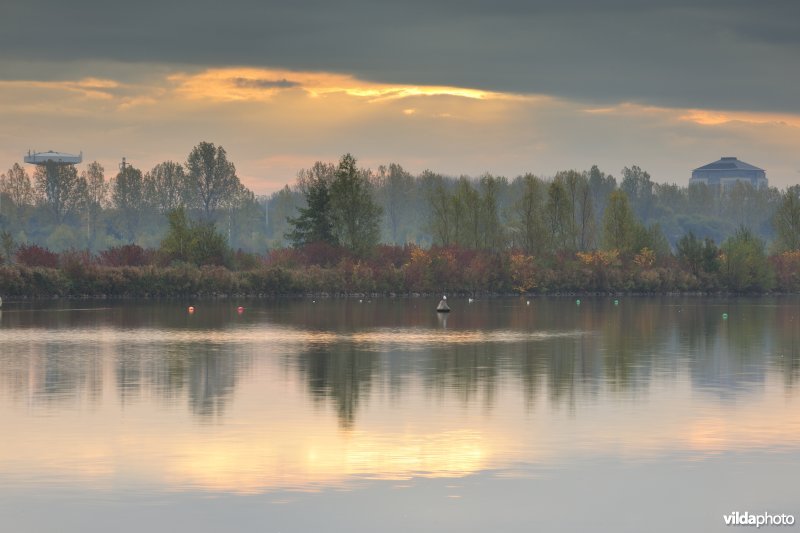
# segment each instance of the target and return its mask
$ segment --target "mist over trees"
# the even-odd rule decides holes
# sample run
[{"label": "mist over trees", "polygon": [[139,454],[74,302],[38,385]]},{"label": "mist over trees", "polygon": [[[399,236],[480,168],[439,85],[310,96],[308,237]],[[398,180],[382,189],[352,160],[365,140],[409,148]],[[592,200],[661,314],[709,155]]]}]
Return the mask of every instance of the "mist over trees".
[{"label": "mist over trees", "polygon": [[214,229],[230,249],[263,254],[270,250],[324,243],[366,258],[379,244],[451,247],[497,253],[511,249],[539,258],[609,249],[632,257],[645,249],[656,258],[677,256],[699,275],[712,267],[706,257],[713,246],[721,254],[725,242],[762,243],[766,254],[800,249],[800,187],[756,189],[741,181],[721,193],[702,184],[689,186],[653,182],[649,172],[635,165],[621,169],[618,179],[595,166],[587,170],[564,170],[549,178],[527,174],[510,179],[493,175],[450,177],[428,169],[415,176],[396,162],[373,169],[359,167],[356,158],[347,153],[337,162],[318,162],[299,172],[296,179],[272,194],[258,197],[241,183],[224,147],[203,141],[191,149],[183,162],[168,159],[147,170],[128,163],[111,173],[96,162],[86,164],[80,172],[74,166],[26,167],[14,162],[0,177],[0,230],[14,246],[37,245],[54,251],[85,250],[95,254],[107,249],[131,244],[157,249],[176,228],[174,213],[182,209],[183,225],[198,234]]},{"label": "mist over trees", "polygon": [[220,232],[232,248],[263,252],[267,244],[265,234],[265,206],[256,199],[255,195],[241,184],[223,147],[202,141],[190,151],[185,164],[167,160],[146,171],[126,162],[111,176],[98,162],[89,162],[80,173],[75,166],[50,165],[31,168],[15,163],[0,178],[0,230],[18,245],[28,244],[42,246],[54,251],[81,249],[95,253],[114,247],[135,244],[148,248],[158,247],[169,229],[169,214],[180,208],[184,209],[188,220],[202,220]]}]

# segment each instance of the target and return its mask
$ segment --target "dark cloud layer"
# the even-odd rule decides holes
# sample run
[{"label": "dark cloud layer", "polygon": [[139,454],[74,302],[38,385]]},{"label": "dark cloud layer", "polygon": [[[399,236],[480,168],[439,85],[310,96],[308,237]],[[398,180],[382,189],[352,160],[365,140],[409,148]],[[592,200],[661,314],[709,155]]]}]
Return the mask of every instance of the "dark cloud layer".
[{"label": "dark cloud layer", "polygon": [[[797,88],[800,84],[800,3],[795,0],[531,0],[455,1],[414,0],[386,2],[367,0],[280,2],[253,0],[168,2],[145,0],[136,2],[37,0],[12,0],[0,7],[0,62],[6,62],[0,77],[10,79],[19,76],[25,62],[63,60],[80,61],[125,61],[203,66],[246,65],[334,71],[382,82],[465,86],[499,91],[552,94],[597,103],[627,101],[668,106],[738,109],[800,113]],[[264,80],[267,86],[282,87],[285,80]]]}]

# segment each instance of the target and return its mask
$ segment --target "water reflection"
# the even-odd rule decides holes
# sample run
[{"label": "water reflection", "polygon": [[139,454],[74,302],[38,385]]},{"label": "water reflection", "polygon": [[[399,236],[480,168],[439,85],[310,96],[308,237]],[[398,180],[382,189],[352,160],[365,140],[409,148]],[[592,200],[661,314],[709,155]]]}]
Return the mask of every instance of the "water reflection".
[{"label": "water reflection", "polygon": [[[113,477],[130,474],[131,462],[150,483],[250,492],[279,487],[307,487],[361,476],[399,478],[421,475],[454,476],[485,469],[601,453],[641,457],[680,449],[689,453],[712,453],[740,447],[800,448],[800,417],[794,393],[800,368],[800,315],[797,298],[716,300],[704,298],[631,298],[616,306],[607,298],[585,299],[579,307],[570,299],[480,301],[470,305],[455,300],[447,323],[433,311],[436,303],[428,300],[326,301],[250,302],[244,315],[235,313],[236,302],[198,304],[195,315],[187,315],[182,304],[57,304],[7,308],[0,318],[0,413],[8,429],[30,435],[24,448],[18,443],[0,444],[0,470],[24,474],[46,464],[61,472],[87,471]],[[58,455],[47,447],[54,437],[60,440]],[[58,415],[44,425],[38,415]]]}]

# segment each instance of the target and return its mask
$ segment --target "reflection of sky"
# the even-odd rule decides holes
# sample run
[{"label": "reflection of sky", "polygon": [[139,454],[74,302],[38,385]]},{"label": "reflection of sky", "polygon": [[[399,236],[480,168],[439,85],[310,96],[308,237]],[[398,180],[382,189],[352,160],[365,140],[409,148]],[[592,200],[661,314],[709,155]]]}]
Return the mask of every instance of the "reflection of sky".
[{"label": "reflection of sky", "polygon": [[225,329],[126,329],[103,324],[75,329],[4,327],[0,341],[0,414],[5,434],[17,437],[0,440],[0,471],[5,483],[82,485],[98,488],[141,486],[154,490],[181,491],[190,489],[242,493],[341,486],[365,479],[457,478],[489,470],[510,473],[609,457],[628,462],[652,461],[677,453],[688,459],[707,460],[710,456],[739,451],[800,450],[800,414],[791,378],[771,357],[779,344],[772,320],[750,323],[748,331],[714,323],[697,329],[697,316],[686,322],[659,307],[643,304],[632,313],[639,318],[601,321],[589,316],[537,330],[500,323],[489,329],[371,328],[349,331],[326,328],[305,329],[270,323]]}]

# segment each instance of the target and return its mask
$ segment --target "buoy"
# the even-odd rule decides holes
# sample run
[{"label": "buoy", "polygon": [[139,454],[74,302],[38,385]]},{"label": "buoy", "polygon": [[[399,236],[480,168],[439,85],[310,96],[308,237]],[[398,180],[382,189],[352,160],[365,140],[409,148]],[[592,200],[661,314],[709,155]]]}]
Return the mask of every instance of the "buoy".
[{"label": "buoy", "polygon": [[446,294],[442,299],[437,306],[437,309],[436,309],[438,313],[446,313],[450,312],[450,309],[446,301]]},{"label": "buoy", "polygon": [[193,314],[195,312],[195,308],[193,306],[189,306],[188,308],[188,312],[189,314]]},{"label": "buoy", "polygon": [[724,312],[722,316],[723,320],[727,320],[728,319],[728,315],[729,314],[725,313]]},{"label": "buoy", "polygon": [[614,305],[616,306],[619,305],[619,302],[616,298],[614,301]]},{"label": "buoy", "polygon": [[237,313],[239,314],[243,314],[244,310],[244,307],[240,306],[238,307],[237,308]]},{"label": "buoy", "polygon": [[528,300],[526,301],[526,305],[530,306],[528,305],[530,305],[530,300]]},{"label": "buoy", "polygon": [[468,303],[473,303],[474,301],[474,299],[473,298],[469,298],[468,301]]},{"label": "buoy", "polygon": [[576,300],[576,305],[581,305],[581,300],[579,299]]}]

